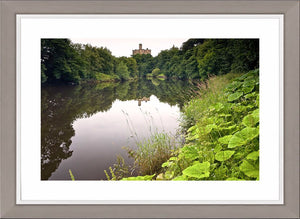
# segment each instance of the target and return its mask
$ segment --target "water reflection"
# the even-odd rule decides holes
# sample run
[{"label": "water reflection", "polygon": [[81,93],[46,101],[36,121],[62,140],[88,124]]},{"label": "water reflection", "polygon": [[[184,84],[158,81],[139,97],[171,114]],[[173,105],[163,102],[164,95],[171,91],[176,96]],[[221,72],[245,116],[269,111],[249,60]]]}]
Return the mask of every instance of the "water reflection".
[{"label": "water reflection", "polygon": [[166,131],[174,131],[178,126],[178,122],[179,110],[190,97],[190,89],[193,85],[187,82],[181,81],[159,81],[154,83],[147,80],[140,80],[135,82],[113,83],[103,83],[95,85],[75,86],[46,86],[42,87],[41,109],[42,113],[41,123],[41,132],[42,136],[41,143],[41,180],[70,180],[67,169],[71,169],[77,180],[90,180],[105,179],[104,170],[113,164],[117,154],[121,154],[125,158],[127,157],[125,151],[120,148],[123,146],[130,145],[134,145],[135,138],[147,137],[155,127],[160,131],[163,129]]}]

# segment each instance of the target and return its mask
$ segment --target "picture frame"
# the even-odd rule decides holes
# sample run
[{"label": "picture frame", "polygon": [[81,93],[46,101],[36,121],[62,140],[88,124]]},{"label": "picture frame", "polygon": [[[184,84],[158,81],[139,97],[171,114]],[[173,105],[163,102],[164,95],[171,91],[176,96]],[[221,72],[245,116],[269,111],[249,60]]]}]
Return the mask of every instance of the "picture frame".
[{"label": "picture frame", "polygon": [[[158,204],[283,204],[283,198],[283,156],[281,152],[283,148],[283,130],[279,128],[282,121],[283,101],[283,55],[283,15],[277,15],[103,15],[27,15],[17,14],[17,85],[17,160],[17,204]],[[55,127],[59,132],[45,138],[54,143],[59,133],[67,133],[68,130],[60,129],[60,124],[47,124],[47,116],[51,120],[57,116],[62,117],[52,107],[48,108],[48,102],[43,93],[50,85],[40,85],[40,45],[43,38],[56,37],[72,38],[83,33],[87,37],[94,37],[102,44],[106,36],[110,42],[117,36],[121,35],[122,40],[133,36],[142,39],[149,36],[149,31],[153,36],[148,40],[153,43],[158,38],[165,38],[168,42],[172,41],[172,37],[200,37],[204,38],[216,36],[235,39],[254,37],[259,39],[260,72],[259,77],[260,104],[259,109],[261,117],[260,122],[259,151],[260,163],[259,172],[261,172],[259,180],[247,180],[243,182],[233,180],[225,182],[221,180],[206,180],[172,181],[160,180],[128,182],[121,180],[107,182],[105,174],[98,178],[82,182],[81,175],[76,166],[84,167],[84,172],[95,167],[95,174],[102,173],[102,165],[95,165],[92,161],[81,163],[79,158],[61,173],[63,180],[53,180],[45,182],[39,178],[49,158],[51,164],[52,151],[63,144],[46,144],[46,150],[43,150],[44,144],[43,130],[53,130],[46,127]],[[105,142],[106,149],[98,144],[105,141],[100,137],[95,145],[102,151],[89,150],[87,139],[83,139],[85,151],[93,151],[96,156],[95,160],[110,162],[117,152],[107,155],[111,143]],[[111,118],[123,122],[122,110],[126,110],[127,118],[131,117],[127,107],[123,106],[120,111]],[[152,115],[152,126],[158,130],[159,126],[155,120],[154,113],[148,108],[146,113]],[[105,133],[108,138],[113,134],[119,137],[126,133],[126,127],[120,127],[121,133]],[[51,176],[55,175],[64,162],[70,162],[71,157],[61,162],[58,168]],[[75,182],[70,182],[69,168],[74,174]],[[136,119],[143,108],[139,106],[134,114]],[[98,129],[86,127],[90,134]],[[178,86],[174,92],[183,93]],[[134,143],[123,142],[122,145],[134,145]],[[174,85],[175,81],[166,80],[166,82]],[[132,123],[131,127],[136,128],[134,121],[130,119]],[[75,129],[75,135],[80,135],[80,131]],[[169,108],[165,114],[173,114]],[[71,129],[76,127],[76,121],[72,124]],[[50,102],[59,103],[60,99],[54,100]],[[137,132],[137,138],[142,139],[141,135]],[[60,109],[64,108],[63,104],[58,104]],[[158,110],[160,115],[164,114],[162,110]],[[75,140],[72,139],[72,145],[76,145]],[[78,88],[85,85],[79,85],[72,88]],[[50,114],[44,113],[50,108]],[[76,154],[76,148],[70,148]],[[106,156],[100,156],[105,150]],[[142,82],[143,78],[139,78],[138,82]],[[72,113],[67,109],[64,113]],[[166,124],[162,116],[162,124]],[[166,95],[168,90],[161,92]],[[94,120],[98,125],[101,121]],[[143,117],[135,120],[142,121]],[[54,90],[61,90],[58,86]],[[163,88],[158,84],[157,88]],[[216,175],[212,171],[210,175]],[[55,157],[54,161],[60,160]],[[122,153],[124,149],[120,148]]]},{"label": "picture frame", "polygon": [[[239,218],[248,217],[299,218],[299,212],[299,93],[299,1],[240,1],[238,7],[234,1],[124,1],[15,1],[1,1],[1,8],[1,127],[1,217],[6,218],[36,217],[43,218],[120,218],[124,217],[135,218],[159,217],[178,218],[193,218],[224,217]],[[284,205],[180,205],[135,205],[131,204],[115,205],[16,205],[16,85],[16,14],[56,14],[173,14],[284,14],[285,29],[284,40],[284,100],[284,146],[284,195]]]}]

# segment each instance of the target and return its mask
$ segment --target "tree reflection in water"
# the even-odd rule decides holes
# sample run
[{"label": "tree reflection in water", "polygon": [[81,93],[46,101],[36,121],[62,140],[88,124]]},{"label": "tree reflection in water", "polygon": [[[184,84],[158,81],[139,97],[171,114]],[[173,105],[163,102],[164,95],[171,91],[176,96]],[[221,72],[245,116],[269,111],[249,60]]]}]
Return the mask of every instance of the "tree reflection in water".
[{"label": "tree reflection in water", "polygon": [[136,100],[138,105],[140,100],[148,100],[151,95],[155,95],[160,102],[167,103],[171,106],[178,105],[180,109],[183,107],[184,103],[190,99],[192,93],[191,90],[195,85],[187,81],[164,81],[138,80],[138,81],[114,83],[102,83],[95,85],[80,85],[76,86],[56,85],[48,85],[42,86],[41,99],[41,180],[48,180],[53,172],[58,168],[62,160],[66,159],[72,156],[72,151],[70,149],[72,142],[71,138],[76,134],[73,128],[73,123],[76,119],[87,118],[98,112],[103,112],[107,111],[112,107],[112,103],[117,99],[123,101],[132,100]]}]

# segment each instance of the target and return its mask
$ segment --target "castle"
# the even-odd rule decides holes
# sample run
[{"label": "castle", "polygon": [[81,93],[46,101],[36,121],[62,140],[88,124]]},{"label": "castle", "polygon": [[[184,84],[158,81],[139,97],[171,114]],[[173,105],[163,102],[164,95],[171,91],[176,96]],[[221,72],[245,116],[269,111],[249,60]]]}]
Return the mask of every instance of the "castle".
[{"label": "castle", "polygon": [[140,54],[151,54],[151,50],[147,49],[149,48],[143,49],[142,48],[142,44],[139,44],[139,49],[137,49],[133,50],[133,55]]}]

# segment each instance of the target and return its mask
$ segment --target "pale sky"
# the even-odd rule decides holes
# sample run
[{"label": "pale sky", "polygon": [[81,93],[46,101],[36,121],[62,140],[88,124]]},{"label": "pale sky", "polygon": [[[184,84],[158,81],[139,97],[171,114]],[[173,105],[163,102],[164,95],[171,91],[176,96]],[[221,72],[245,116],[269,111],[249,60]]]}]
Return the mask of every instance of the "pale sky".
[{"label": "pale sky", "polygon": [[132,50],[138,49],[140,43],[142,43],[143,49],[151,49],[151,55],[156,56],[162,50],[170,49],[173,45],[180,48],[184,41],[189,40],[186,38],[173,38],[169,39],[167,38],[137,39],[133,38],[129,39],[113,38],[107,39],[101,38],[97,39],[93,38],[71,38],[72,43],[90,44],[97,47],[106,47],[111,51],[114,56],[118,57],[125,56],[130,57],[132,54]]}]

